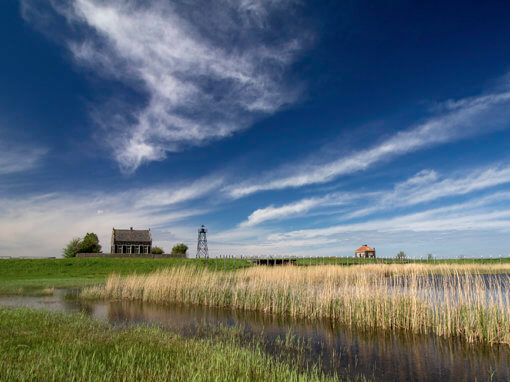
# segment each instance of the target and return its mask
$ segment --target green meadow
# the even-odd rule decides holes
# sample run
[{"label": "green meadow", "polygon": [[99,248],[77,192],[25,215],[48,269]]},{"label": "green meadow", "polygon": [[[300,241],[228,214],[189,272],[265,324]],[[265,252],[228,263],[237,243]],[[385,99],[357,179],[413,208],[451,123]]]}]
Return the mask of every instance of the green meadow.
[{"label": "green meadow", "polygon": [[[98,299],[166,305],[174,303],[228,310],[250,311],[299,320],[329,320],[333,323],[362,331],[402,332],[458,339],[471,344],[510,345],[508,308],[509,262],[505,259],[431,261],[395,260],[378,259],[374,260],[346,258],[307,258],[296,261],[296,266],[255,266],[245,259],[202,259],[73,258],[69,259],[0,259],[0,295],[52,295],[55,288],[79,288],[81,301]],[[91,381],[122,380],[266,381],[314,381],[339,380],[336,376],[321,374],[322,363],[307,364],[300,344],[284,344],[270,355],[260,339],[247,343],[235,328],[223,328],[206,336],[184,337],[171,330],[141,325],[116,325],[74,313],[56,313],[19,308],[0,308],[0,381],[83,380]],[[361,381],[367,379],[361,374],[343,373],[343,368],[337,372]],[[435,300],[424,300],[422,290],[434,291]],[[498,278],[484,278],[488,274],[504,273]],[[392,284],[402,288],[401,292],[393,294]]]},{"label": "green meadow", "polygon": [[255,341],[248,345],[241,343],[236,334],[236,329],[222,329],[214,339],[184,338],[176,334],[154,327],[114,327],[81,314],[54,313],[25,309],[10,309],[0,308],[0,381],[219,381],[333,381],[339,378],[323,375],[313,368],[309,370],[297,367],[300,352],[293,351],[293,363],[279,360],[264,353],[259,342]]},{"label": "green meadow", "polygon": [[[0,295],[39,295],[50,293],[53,288],[78,288],[105,283],[109,275],[114,273],[119,275],[148,274],[166,268],[171,268],[177,266],[190,266],[207,269],[213,271],[229,271],[250,267],[250,262],[246,260],[228,258],[208,259],[169,258],[161,259],[123,258],[69,258],[67,259],[0,259]],[[295,264],[299,266],[331,265],[348,266],[375,264],[423,264],[433,265],[462,264],[467,265],[471,264],[484,265],[510,264],[510,258],[460,259],[444,259],[440,260],[410,259],[401,260],[391,259],[359,259],[344,257],[311,257],[297,259]]]},{"label": "green meadow", "polygon": [[195,266],[207,266],[206,262],[193,259],[171,258],[167,259],[105,258],[71,258],[67,259],[0,259],[0,294],[7,295],[19,294],[24,295],[36,295],[44,293],[44,289],[53,288],[75,288],[104,283],[109,274],[116,273],[123,275],[150,273],[160,269],[181,265],[193,264]]}]

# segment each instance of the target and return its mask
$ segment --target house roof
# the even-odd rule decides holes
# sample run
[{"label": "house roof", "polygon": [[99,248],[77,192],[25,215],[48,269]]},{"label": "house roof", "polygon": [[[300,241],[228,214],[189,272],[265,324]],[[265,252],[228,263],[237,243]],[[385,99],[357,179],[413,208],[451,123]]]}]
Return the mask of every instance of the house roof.
[{"label": "house roof", "polygon": [[365,245],[362,246],[356,250],[356,252],[371,251],[375,251],[375,249],[370,247],[365,244]]},{"label": "house roof", "polygon": [[113,237],[115,241],[143,242],[152,242],[152,239],[150,230],[136,230],[132,229],[113,229]]}]

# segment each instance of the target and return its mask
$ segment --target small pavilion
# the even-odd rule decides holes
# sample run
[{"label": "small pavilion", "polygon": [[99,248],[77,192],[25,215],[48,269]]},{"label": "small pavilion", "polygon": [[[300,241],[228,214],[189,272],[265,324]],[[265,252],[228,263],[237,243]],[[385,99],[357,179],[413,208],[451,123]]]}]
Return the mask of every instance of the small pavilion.
[{"label": "small pavilion", "polygon": [[356,250],[355,251],[355,257],[358,258],[374,258],[376,257],[375,252],[375,248],[372,248],[368,246],[365,244]]}]

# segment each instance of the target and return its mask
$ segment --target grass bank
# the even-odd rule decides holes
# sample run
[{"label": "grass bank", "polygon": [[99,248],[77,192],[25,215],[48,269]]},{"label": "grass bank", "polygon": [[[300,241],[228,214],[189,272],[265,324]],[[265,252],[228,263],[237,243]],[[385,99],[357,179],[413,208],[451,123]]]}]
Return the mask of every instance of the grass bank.
[{"label": "grass bank", "polygon": [[250,310],[309,319],[328,318],[337,323],[365,329],[376,328],[391,330],[405,330],[417,333],[431,333],[442,336],[458,336],[469,342],[502,343],[510,344],[510,276],[501,275],[499,281],[486,277],[486,273],[505,272],[510,273],[510,265],[383,265],[379,264],[354,267],[322,266],[306,267],[258,267],[242,269],[236,272],[213,272],[203,268],[182,267],[160,270],[152,274],[123,276],[115,274],[109,277],[105,285],[87,288],[82,293],[82,297],[139,300],[161,303],[177,302],[233,309]]},{"label": "grass bank", "polygon": [[[89,285],[104,283],[109,275],[115,272],[122,275],[131,274],[144,274],[153,272],[159,269],[192,264],[195,267],[213,267],[203,260],[175,258],[165,259],[109,258],[71,258],[69,259],[0,259],[0,294],[23,294],[35,295],[44,294],[43,289],[60,288],[79,288]],[[227,263],[227,266],[233,267],[231,263]]]},{"label": "grass bank", "polygon": [[[250,261],[230,258],[213,259],[183,259],[179,258],[161,259],[121,258],[72,258],[68,259],[0,259],[0,295],[45,295],[54,288],[81,288],[87,286],[105,283],[108,276],[114,273],[121,275],[138,274],[148,274],[163,269],[178,266],[190,266],[196,268],[205,268],[211,271],[231,271],[250,266]],[[387,259],[324,258],[302,258],[297,260],[297,265],[301,266],[334,265],[340,267],[357,267],[361,265],[383,265],[383,262],[391,262],[396,260]],[[471,260],[464,260],[443,260],[423,265],[430,265],[430,270],[434,273],[434,265],[440,266],[447,265],[472,265],[475,272],[488,272],[493,273],[510,272],[510,264],[504,258],[501,265],[499,259],[485,259],[473,264]]]},{"label": "grass bank", "polygon": [[23,309],[0,309],[0,381],[42,381],[46,380],[63,381],[141,381],[145,380],[160,381],[325,381],[337,379],[322,375],[315,370],[301,371],[285,362],[278,361],[263,353],[259,344],[255,343],[248,347],[242,346],[236,338],[235,331],[225,331],[219,340],[199,339],[187,339],[157,328],[114,328],[79,314],[62,314]]}]

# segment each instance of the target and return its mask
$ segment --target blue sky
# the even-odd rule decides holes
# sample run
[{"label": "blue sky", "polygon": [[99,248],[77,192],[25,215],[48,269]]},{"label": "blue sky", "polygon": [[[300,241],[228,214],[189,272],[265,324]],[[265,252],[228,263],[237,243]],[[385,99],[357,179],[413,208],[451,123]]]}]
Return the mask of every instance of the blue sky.
[{"label": "blue sky", "polygon": [[152,228],[154,242],[169,250],[176,242],[186,242],[194,255],[198,226],[206,224],[211,255],[352,255],[354,249],[365,243],[375,247],[379,256],[393,256],[402,249],[411,256],[510,256],[510,31],[508,2],[389,2],[260,0],[180,1],[23,0],[0,2],[0,231],[0,256],[58,256],[70,238],[96,231],[104,248],[109,249],[111,228]]}]

